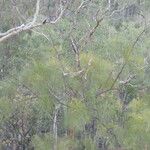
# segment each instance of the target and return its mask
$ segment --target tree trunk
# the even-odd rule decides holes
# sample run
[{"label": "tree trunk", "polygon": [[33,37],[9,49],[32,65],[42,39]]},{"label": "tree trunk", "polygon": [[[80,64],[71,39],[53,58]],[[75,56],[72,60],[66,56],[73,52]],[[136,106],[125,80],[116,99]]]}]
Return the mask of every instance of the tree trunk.
[{"label": "tree trunk", "polygon": [[57,143],[58,139],[57,128],[57,118],[60,107],[60,105],[56,105],[55,108],[54,116],[53,123],[53,131],[54,141],[53,150],[57,150]]}]

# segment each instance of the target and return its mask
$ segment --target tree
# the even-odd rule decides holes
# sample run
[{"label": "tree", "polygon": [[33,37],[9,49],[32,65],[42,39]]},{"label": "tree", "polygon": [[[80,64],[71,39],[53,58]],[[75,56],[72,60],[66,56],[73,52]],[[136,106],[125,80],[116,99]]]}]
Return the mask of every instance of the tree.
[{"label": "tree", "polygon": [[[0,144],[2,150],[8,149],[17,150],[34,149],[39,150],[43,149],[48,150],[81,150],[85,149],[89,150],[130,149],[136,150],[149,149],[149,124],[149,79],[149,26],[140,23],[143,19],[138,17],[139,20],[133,20],[138,16],[134,15],[129,19],[124,20],[121,13],[131,6],[127,1],[117,1],[119,7],[110,11],[110,2],[114,4],[116,1],[61,1],[35,1],[31,3],[23,0],[15,4],[19,11],[20,5],[26,4],[27,8],[22,8],[25,18],[32,16],[35,17],[23,21],[25,25],[17,25],[22,24],[17,15],[15,15],[17,27],[8,22],[2,24],[0,59],[1,63],[0,82],[0,113],[0,133]],[[115,13],[119,13],[121,20],[118,28],[112,22]],[[48,18],[49,8],[55,11],[51,10],[52,15]],[[5,5],[6,9],[11,4],[8,2]],[[31,9],[34,5],[35,10]],[[6,11],[2,8],[1,12]],[[139,7],[144,8],[141,4]],[[4,20],[8,18],[3,17]]]}]

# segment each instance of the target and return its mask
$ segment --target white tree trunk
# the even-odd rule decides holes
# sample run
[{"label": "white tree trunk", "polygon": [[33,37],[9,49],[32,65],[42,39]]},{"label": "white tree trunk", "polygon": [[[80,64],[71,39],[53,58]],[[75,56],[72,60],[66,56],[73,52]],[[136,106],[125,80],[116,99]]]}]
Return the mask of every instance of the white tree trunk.
[{"label": "white tree trunk", "polygon": [[58,130],[57,125],[57,120],[58,112],[60,108],[60,105],[56,105],[55,108],[54,116],[53,123],[53,131],[54,141],[53,150],[57,150],[57,143],[58,139],[57,128]]},{"label": "white tree trunk", "polygon": [[108,7],[110,11],[111,9],[111,0],[108,0]]}]

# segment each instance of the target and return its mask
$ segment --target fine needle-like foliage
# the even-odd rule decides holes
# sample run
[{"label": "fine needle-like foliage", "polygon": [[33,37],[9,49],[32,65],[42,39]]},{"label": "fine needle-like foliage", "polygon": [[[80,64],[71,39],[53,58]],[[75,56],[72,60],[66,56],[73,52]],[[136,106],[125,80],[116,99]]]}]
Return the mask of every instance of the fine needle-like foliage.
[{"label": "fine needle-like foliage", "polygon": [[150,43],[149,39],[150,33],[149,20],[150,10],[149,12],[150,4],[149,0],[78,0],[41,0],[31,1],[29,0],[13,1],[0,0],[0,104],[0,150],[149,150],[150,148],[150,91]]}]

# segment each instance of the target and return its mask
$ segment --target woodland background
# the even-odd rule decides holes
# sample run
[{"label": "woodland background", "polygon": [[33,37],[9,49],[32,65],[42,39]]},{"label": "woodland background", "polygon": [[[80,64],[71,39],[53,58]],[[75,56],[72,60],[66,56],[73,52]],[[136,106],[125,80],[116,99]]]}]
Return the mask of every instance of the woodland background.
[{"label": "woodland background", "polygon": [[0,0],[0,149],[3,150],[150,150],[150,50],[150,0],[36,0]]}]

